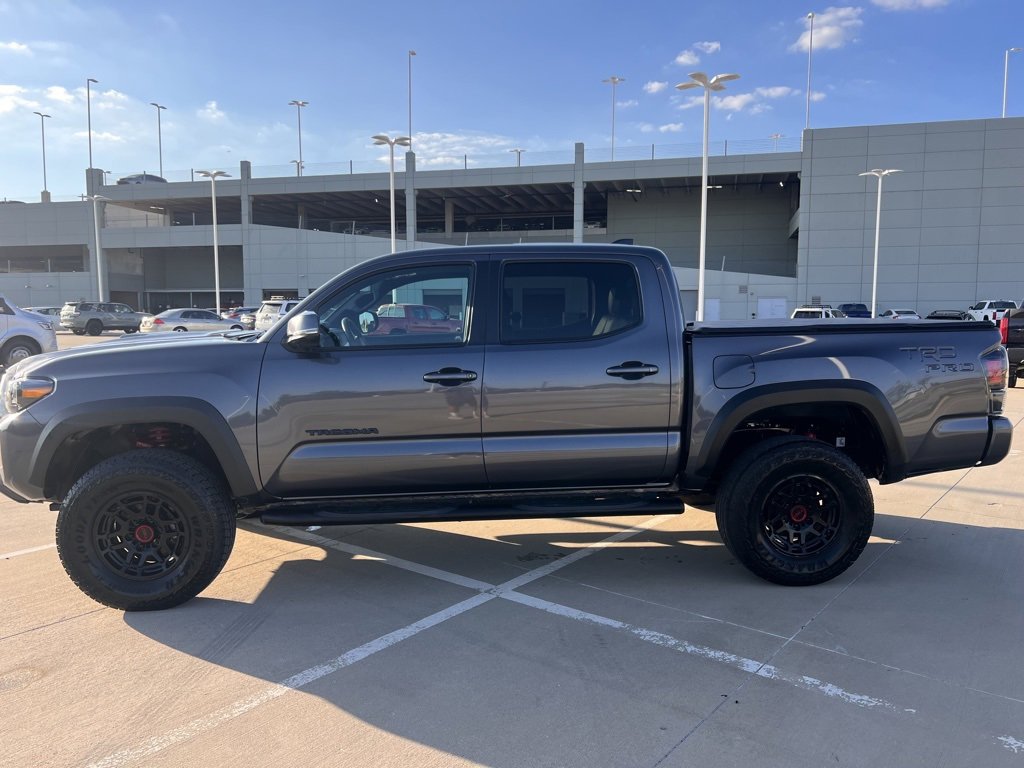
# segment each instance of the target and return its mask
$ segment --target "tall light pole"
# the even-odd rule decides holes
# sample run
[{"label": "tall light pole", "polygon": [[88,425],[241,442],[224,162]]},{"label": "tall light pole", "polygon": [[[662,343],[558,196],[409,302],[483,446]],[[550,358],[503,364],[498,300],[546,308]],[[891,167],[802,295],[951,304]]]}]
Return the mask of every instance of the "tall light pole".
[{"label": "tall light pole", "polygon": [[389,145],[389,151],[390,169],[389,174],[390,208],[391,248],[391,252],[394,253],[396,249],[396,232],[395,199],[394,156],[394,148],[396,144],[402,146],[410,146],[411,141],[409,137],[401,136],[392,139],[384,133],[372,136],[375,145]]},{"label": "tall light pole", "polygon": [[106,269],[103,257],[100,234],[100,224],[98,208],[98,201],[110,199],[104,196],[93,194],[95,195],[81,195],[83,201],[87,199],[92,201],[94,224],[96,275],[98,301],[103,302],[108,301],[106,285]]},{"label": "tall light pole", "polygon": [[879,256],[880,222],[882,191],[882,181],[885,176],[895,173],[903,172],[899,169],[874,169],[857,175],[862,176],[875,176],[878,180],[876,218],[874,246],[874,258],[872,284],[871,311],[871,316],[876,317],[877,279]]},{"label": "tall light pole", "polygon": [[92,138],[91,121],[91,84],[99,82],[93,78],[87,78],[87,124],[88,140],[89,162],[89,169],[93,168]]},{"label": "tall light pole", "polygon": [[618,84],[625,81],[625,78],[613,75],[609,78],[601,82],[612,84],[612,100],[611,105],[612,109],[611,116],[611,160],[614,161],[615,135],[616,90]]},{"label": "tall light pole", "polygon": [[288,162],[295,164],[296,168],[296,175],[301,177],[302,173],[301,162],[298,160],[292,160]]},{"label": "tall light pole", "polygon": [[410,152],[412,149],[412,139],[413,135],[412,124],[412,58],[417,55],[415,50],[408,50],[408,135]]},{"label": "tall light pole", "polygon": [[809,121],[811,98],[811,82],[814,22],[815,14],[811,11],[806,17],[809,21],[808,63],[807,70],[806,106],[805,129],[809,129]]},{"label": "tall light pole", "polygon": [[217,212],[216,193],[215,182],[218,177],[229,177],[231,174],[218,170],[213,171],[201,170],[196,172],[201,176],[209,178],[211,182],[212,215],[213,231],[214,267],[215,277],[215,305],[218,315],[221,311],[220,292],[219,259]]},{"label": "tall light pole", "polygon": [[51,115],[42,113],[38,111],[33,112],[41,118],[41,133],[42,155],[43,181],[43,191],[47,193],[46,155],[45,146],[45,119],[51,118]]},{"label": "tall light pole", "polygon": [[521,167],[521,154],[528,150],[520,148],[515,148],[507,150],[511,153],[516,153],[516,167]]},{"label": "tall light pole", "polygon": [[774,133],[769,136],[773,141],[773,151],[778,152],[778,140],[784,136],[780,133]]},{"label": "tall light pole", "polygon": [[690,81],[675,85],[676,89],[683,90],[699,87],[704,88],[704,105],[701,208],[698,283],[698,296],[696,314],[696,321],[703,321],[704,312],[705,274],[706,252],[708,175],[709,157],[709,143],[708,139],[709,129],[710,92],[724,90],[723,82],[739,79],[739,74],[718,74],[709,79],[705,72],[690,73]]},{"label": "tall light pole", "polygon": [[295,106],[297,111],[298,131],[298,175],[301,176],[303,167],[302,150],[301,117],[301,109],[309,104],[307,101],[299,100],[291,100],[288,105]]},{"label": "tall light pole", "polygon": [[1010,53],[1022,52],[1022,48],[1018,47],[1013,47],[1005,50],[1004,61],[1004,78],[1003,89],[1002,112],[1002,117],[1006,118],[1007,96],[1008,72],[1008,65]]},{"label": "tall light pole", "polygon": [[162,137],[161,116],[161,112],[166,109],[166,107],[155,102],[149,103],[156,108],[158,121],[158,144],[159,166],[159,174],[161,178],[163,178],[162,157]]}]

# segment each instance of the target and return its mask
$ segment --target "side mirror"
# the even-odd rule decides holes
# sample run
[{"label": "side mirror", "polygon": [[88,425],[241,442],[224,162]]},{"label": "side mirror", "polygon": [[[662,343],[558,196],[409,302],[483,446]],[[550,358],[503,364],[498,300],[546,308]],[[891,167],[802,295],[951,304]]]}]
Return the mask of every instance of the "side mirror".
[{"label": "side mirror", "polygon": [[371,311],[367,310],[360,313],[358,317],[360,327],[363,334],[373,333],[377,329],[378,325],[377,316]]},{"label": "side mirror", "polygon": [[295,352],[309,352],[320,349],[320,337],[319,316],[313,311],[303,311],[288,320],[284,345]]}]

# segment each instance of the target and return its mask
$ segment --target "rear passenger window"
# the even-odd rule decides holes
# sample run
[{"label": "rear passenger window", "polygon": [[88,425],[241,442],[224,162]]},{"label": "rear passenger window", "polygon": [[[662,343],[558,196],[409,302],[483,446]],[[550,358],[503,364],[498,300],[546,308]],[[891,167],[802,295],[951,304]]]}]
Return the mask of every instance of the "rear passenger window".
[{"label": "rear passenger window", "polygon": [[572,261],[568,262],[508,262],[503,267],[501,292],[501,343],[530,343],[568,341],[603,337],[635,327],[641,322],[640,292],[636,271],[629,263]]}]

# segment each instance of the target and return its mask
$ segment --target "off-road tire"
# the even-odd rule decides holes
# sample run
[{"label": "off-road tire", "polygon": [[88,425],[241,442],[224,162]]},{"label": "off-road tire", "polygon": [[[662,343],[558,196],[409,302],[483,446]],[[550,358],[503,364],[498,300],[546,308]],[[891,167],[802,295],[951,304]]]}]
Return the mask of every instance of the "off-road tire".
[{"label": "off-road tire", "polygon": [[21,338],[15,338],[7,342],[0,351],[0,362],[7,368],[33,355],[38,354],[41,350],[38,344],[29,339]]},{"label": "off-road tire", "polygon": [[161,449],[138,449],[103,460],[78,479],[65,498],[57,518],[56,531],[57,550],[63,566],[75,584],[90,597],[107,606],[128,611],[160,610],[184,603],[206,588],[222,569],[233,547],[236,509],[222,480],[191,457]]},{"label": "off-road tire", "polygon": [[101,321],[93,319],[88,321],[85,327],[85,332],[91,336],[99,336],[103,331],[103,325]]},{"label": "off-road tire", "polygon": [[873,526],[874,508],[870,488],[860,468],[845,454],[822,442],[794,436],[771,438],[748,449],[733,464],[720,487],[715,514],[723,541],[736,558],[753,573],[771,582],[789,586],[816,585],[838,576],[853,564],[865,548]]}]

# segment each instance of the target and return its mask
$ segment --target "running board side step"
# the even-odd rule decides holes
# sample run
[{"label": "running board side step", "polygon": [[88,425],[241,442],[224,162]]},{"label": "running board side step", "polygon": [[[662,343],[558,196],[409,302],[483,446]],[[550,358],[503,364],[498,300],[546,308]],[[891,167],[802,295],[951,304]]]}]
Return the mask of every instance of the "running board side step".
[{"label": "running board side step", "polygon": [[632,493],[591,496],[542,498],[507,500],[488,498],[456,499],[418,499],[377,501],[366,499],[355,499],[344,503],[333,500],[326,502],[302,501],[271,506],[258,514],[264,524],[302,526],[408,522],[464,521],[473,520],[619,516],[651,514],[680,514],[683,510],[683,504],[678,495],[665,493],[645,494]]}]

